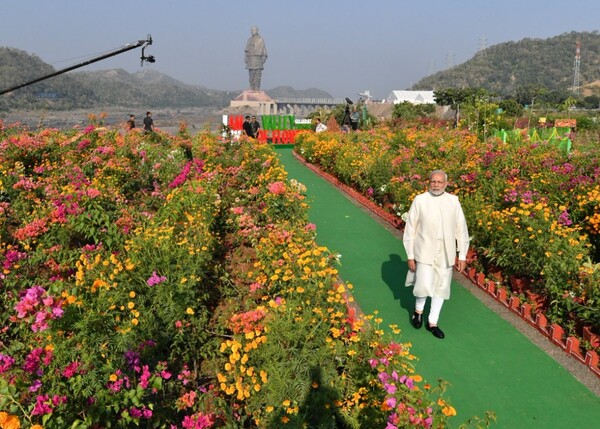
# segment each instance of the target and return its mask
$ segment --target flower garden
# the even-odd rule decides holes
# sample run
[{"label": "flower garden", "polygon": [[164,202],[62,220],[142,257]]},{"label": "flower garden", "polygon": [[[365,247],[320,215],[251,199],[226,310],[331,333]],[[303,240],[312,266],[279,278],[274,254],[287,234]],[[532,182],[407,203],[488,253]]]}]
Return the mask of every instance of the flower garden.
[{"label": "flower garden", "polygon": [[[295,150],[303,158],[357,191],[391,215],[398,227],[402,227],[402,218],[414,196],[426,189],[428,172],[441,167],[449,173],[450,183],[448,190],[461,198],[471,236],[470,271],[481,274],[499,290],[531,306],[534,312],[544,315],[549,321],[562,327],[564,334],[579,337],[583,354],[600,350],[600,281],[600,157],[599,136],[593,133],[570,135],[574,145],[568,150],[556,139],[543,140],[535,132],[532,137],[526,130],[510,133],[509,138],[491,137],[483,141],[470,131],[447,128],[444,124],[414,122],[395,129],[384,128],[353,134],[302,134],[297,138]],[[525,280],[526,287],[517,287],[517,279]]]},{"label": "flower garden", "polygon": [[[0,329],[0,429],[36,428],[270,428],[451,427],[456,411],[444,396],[445,383],[425,380],[417,373],[409,345],[398,342],[398,330],[373,315],[361,314],[351,297],[352,286],[338,278],[336,256],[315,242],[315,226],[308,223],[303,184],[288,179],[271,146],[247,140],[231,141],[204,131],[191,138],[184,125],[176,136],[109,129],[92,116],[88,128],[63,131],[48,129],[33,132],[16,125],[0,126],[0,310],[3,323]],[[483,174],[473,138],[459,135],[433,150],[430,143],[440,141],[434,130],[412,130],[406,134],[372,133],[351,152],[336,157],[331,151],[351,147],[333,136],[318,143],[313,133],[300,133],[301,150],[325,166],[336,167],[361,188],[375,190],[372,197],[396,201],[398,213],[421,184],[418,175],[435,163],[425,156],[408,170],[408,159],[423,148],[450,161],[456,155],[463,155],[460,192],[477,202],[477,173]],[[555,222],[556,232],[576,240],[583,256],[569,265],[577,274],[594,246],[582,237],[590,237],[593,217],[579,227],[576,221],[596,207],[590,193],[573,210],[569,201],[539,200],[551,212],[564,205],[572,225]],[[379,168],[367,171],[379,157],[363,157],[378,150],[396,171]],[[487,219],[473,230],[482,249],[486,244]],[[562,288],[589,303],[574,278]],[[465,425],[487,425],[494,416],[490,413],[482,419],[475,417]],[[579,174],[590,164],[570,161]],[[487,214],[512,219],[499,208]],[[518,193],[525,184],[517,181],[513,184]],[[572,185],[570,196],[584,183]],[[590,271],[588,285],[596,272]]]}]

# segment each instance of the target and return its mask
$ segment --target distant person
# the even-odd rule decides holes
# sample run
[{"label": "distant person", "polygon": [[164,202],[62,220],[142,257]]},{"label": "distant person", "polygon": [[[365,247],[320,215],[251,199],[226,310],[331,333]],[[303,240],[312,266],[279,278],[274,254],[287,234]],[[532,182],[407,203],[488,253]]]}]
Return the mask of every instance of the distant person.
[{"label": "distant person", "polygon": [[258,33],[258,28],[254,25],[251,29],[251,37],[248,39],[245,50],[245,61],[246,67],[249,71],[249,77],[250,89],[254,91],[260,91],[260,86],[263,66],[267,58],[267,53],[264,41]]},{"label": "distant person", "polygon": [[135,115],[131,114],[129,117],[129,121],[128,119],[127,123],[129,129],[134,129],[135,127]]},{"label": "distant person", "polygon": [[322,123],[321,119],[317,117],[316,120],[316,125],[315,132],[318,133],[323,132],[327,130],[327,126],[326,125]]},{"label": "distant person", "polygon": [[153,132],[153,122],[152,115],[150,111],[148,111],[147,113],[146,111],[146,116],[143,121],[144,127],[144,131],[147,133]]},{"label": "distant person", "polygon": [[249,115],[246,115],[243,124],[243,130],[246,135],[250,137],[252,137],[252,128]]},{"label": "distant person", "polygon": [[351,122],[351,126],[352,130],[356,131],[358,128],[359,120],[360,116],[358,111],[356,107],[354,107],[353,111],[350,117]]},{"label": "distant person", "polygon": [[256,118],[256,116],[252,116],[251,123],[250,121],[251,133],[251,137],[256,138],[258,138],[260,127],[260,125]]}]

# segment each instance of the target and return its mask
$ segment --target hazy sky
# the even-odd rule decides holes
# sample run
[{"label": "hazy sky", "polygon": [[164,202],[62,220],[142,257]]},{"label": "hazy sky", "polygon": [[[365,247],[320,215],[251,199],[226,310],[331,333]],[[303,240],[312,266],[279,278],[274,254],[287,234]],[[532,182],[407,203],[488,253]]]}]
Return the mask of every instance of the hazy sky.
[{"label": "hazy sky", "polygon": [[[156,57],[156,63],[140,65],[140,48],[82,68],[77,71],[120,68],[133,72],[147,68],[156,70],[184,82],[221,90],[243,90],[249,87],[247,71],[244,64],[244,49],[252,26],[257,26],[265,41],[269,57],[263,72],[261,90],[287,85],[299,90],[318,87],[336,97],[358,98],[357,93],[368,89],[375,98],[385,98],[392,90],[405,89],[425,76],[469,60],[481,47],[528,38],[547,38],[573,31],[600,31],[600,0],[369,0],[302,0],[298,1],[276,0],[149,0],[143,1],[113,0],[0,0],[0,46],[17,48],[36,55],[57,69],[62,69],[152,35],[154,43],[145,52]],[[581,47],[581,61],[585,62],[585,46]],[[572,63],[576,53],[573,46],[573,57],[564,60]]]}]

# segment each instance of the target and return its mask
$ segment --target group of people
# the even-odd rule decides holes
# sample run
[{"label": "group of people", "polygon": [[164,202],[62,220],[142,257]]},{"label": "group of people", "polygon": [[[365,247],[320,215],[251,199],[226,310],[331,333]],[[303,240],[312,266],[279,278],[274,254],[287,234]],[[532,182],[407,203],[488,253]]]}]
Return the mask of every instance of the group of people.
[{"label": "group of people", "polygon": [[259,135],[260,125],[255,116],[249,117],[251,116],[247,115],[243,123],[243,130],[245,134],[249,137],[254,138],[258,138]]},{"label": "group of people", "polygon": [[[143,120],[143,126],[144,132],[149,133],[154,131],[154,123],[152,117],[151,111],[147,111],[145,116]],[[136,127],[135,120],[135,115],[131,114],[127,123],[129,129],[133,129]]]}]

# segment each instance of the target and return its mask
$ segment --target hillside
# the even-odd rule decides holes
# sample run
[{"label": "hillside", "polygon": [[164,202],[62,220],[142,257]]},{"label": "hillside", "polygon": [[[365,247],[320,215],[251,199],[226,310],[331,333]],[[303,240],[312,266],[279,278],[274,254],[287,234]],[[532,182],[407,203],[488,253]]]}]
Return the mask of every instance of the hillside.
[{"label": "hillside", "polygon": [[[151,109],[172,108],[206,108],[223,109],[240,91],[222,91],[209,89],[201,86],[185,84],[169,76],[151,69],[143,69],[133,74],[121,69],[95,71],[74,71],[51,78],[0,96],[0,111],[19,109],[33,109],[61,110],[82,109],[104,106],[122,106],[130,108]],[[0,90],[8,89],[55,72],[53,67],[45,63],[38,57],[17,49],[0,47]],[[296,90],[286,85],[265,91],[272,97],[331,97],[327,92],[318,89]]]},{"label": "hillside", "polygon": [[[546,39],[531,39],[527,38],[517,42],[508,42],[495,45],[480,51],[471,59],[450,69],[438,72],[422,79],[411,87],[415,90],[425,90],[449,88],[481,87],[505,95],[512,95],[520,88],[531,86],[542,86],[552,91],[568,91],[573,86],[575,53],[577,40],[581,42],[580,77],[580,85],[587,85],[600,79],[600,33],[595,32],[572,32]],[[596,85],[593,90],[587,92],[599,91]]]}]

